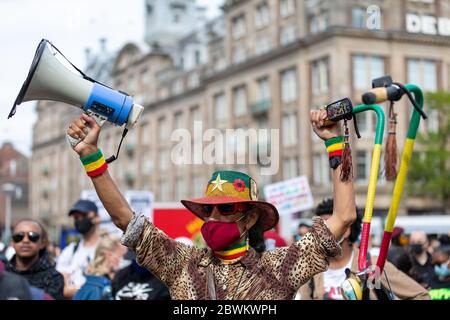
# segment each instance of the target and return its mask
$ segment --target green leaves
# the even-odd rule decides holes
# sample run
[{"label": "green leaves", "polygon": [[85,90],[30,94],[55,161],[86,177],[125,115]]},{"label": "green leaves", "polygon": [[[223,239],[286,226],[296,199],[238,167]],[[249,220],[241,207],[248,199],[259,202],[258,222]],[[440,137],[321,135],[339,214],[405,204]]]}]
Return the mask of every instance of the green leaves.
[{"label": "green leaves", "polygon": [[425,100],[428,106],[425,110],[429,118],[425,120],[428,130],[417,135],[415,150],[411,159],[408,177],[408,188],[411,195],[419,195],[428,196],[442,202],[442,206],[446,209],[450,196],[450,96],[450,92],[441,92],[428,93]]}]

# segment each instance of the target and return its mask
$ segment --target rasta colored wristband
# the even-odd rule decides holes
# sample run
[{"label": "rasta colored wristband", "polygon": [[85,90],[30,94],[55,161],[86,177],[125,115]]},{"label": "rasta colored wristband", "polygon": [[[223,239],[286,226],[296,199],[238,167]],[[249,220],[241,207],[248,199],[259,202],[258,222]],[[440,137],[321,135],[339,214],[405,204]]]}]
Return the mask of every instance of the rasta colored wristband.
[{"label": "rasta colored wristband", "polygon": [[325,145],[328,153],[330,166],[332,169],[336,169],[342,162],[342,157],[344,146],[344,138],[341,136],[337,137],[335,137],[325,141]]},{"label": "rasta colored wristband", "polygon": [[96,152],[84,157],[81,157],[80,159],[86,171],[86,172],[89,177],[95,177],[102,174],[103,173],[107,170],[108,166],[100,149],[99,148]]}]

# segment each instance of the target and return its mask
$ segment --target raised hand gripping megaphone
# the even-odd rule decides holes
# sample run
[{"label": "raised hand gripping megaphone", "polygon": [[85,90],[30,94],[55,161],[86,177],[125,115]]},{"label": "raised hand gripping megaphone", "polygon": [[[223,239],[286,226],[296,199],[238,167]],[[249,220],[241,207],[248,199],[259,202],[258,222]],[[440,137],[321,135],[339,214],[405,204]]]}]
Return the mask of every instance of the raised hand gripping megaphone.
[{"label": "raised hand gripping megaphone", "polygon": [[[124,138],[128,130],[134,126],[140,117],[144,108],[139,105],[134,103],[132,97],[122,92],[113,89],[87,76],[70,62],[50,41],[43,39],[38,46],[27,77],[19,93],[9,114],[8,119],[14,115],[16,111],[16,107],[23,102],[37,100],[49,100],[63,102],[80,108],[96,120],[97,123],[101,126],[107,121],[117,126],[126,125],[122,139]],[[58,52],[60,54],[79,72],[79,75],[66,68],[55,56]],[[81,141],[66,135],[69,142],[74,147]],[[107,162],[115,161],[115,157],[110,157]]]}]

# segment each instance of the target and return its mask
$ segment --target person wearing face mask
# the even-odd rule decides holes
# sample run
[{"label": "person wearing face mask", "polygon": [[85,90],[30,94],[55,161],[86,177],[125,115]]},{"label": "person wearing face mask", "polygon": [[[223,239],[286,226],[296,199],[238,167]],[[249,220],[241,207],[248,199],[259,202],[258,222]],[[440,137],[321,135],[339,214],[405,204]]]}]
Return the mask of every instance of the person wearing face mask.
[{"label": "person wearing face mask", "polygon": [[123,257],[128,249],[120,244],[120,238],[110,235],[106,233],[106,234],[100,236],[101,239],[96,247],[94,259],[89,265],[85,273],[86,281],[76,293],[72,300],[113,300],[111,282],[115,274],[120,268]]},{"label": "person wearing face mask", "polygon": [[57,260],[56,269],[63,274],[65,280],[64,295],[66,299],[72,299],[76,292],[85,282],[85,278],[83,274],[91,261],[93,260],[96,248],[100,238],[98,231],[98,226],[100,222],[100,218],[98,213],[98,209],[94,202],[87,200],[78,200],[74,205],[69,212],[69,216],[73,218],[75,229],[81,234],[82,238],[80,242],[73,242],[63,250]]},{"label": "person wearing face mask", "polygon": [[[349,269],[354,274],[358,273],[358,261],[359,249],[357,244],[360,237],[363,217],[361,213],[357,213],[357,217],[355,222],[347,231],[342,242],[342,249],[343,255],[330,259],[330,266],[328,270],[315,276],[306,284],[301,287],[296,298],[303,300],[344,300],[344,297],[341,285],[346,280],[346,269]],[[380,288],[371,289],[365,288],[362,295],[363,300],[385,300],[390,299],[413,300],[429,300],[430,297],[427,291],[422,286],[389,262],[386,262],[383,273],[379,279]],[[318,205],[315,213],[327,221],[333,214],[333,199],[326,199]],[[370,256],[372,266],[376,264],[377,257]]]},{"label": "person wearing face mask", "polygon": [[305,283],[313,276],[327,269],[330,257],[338,256],[341,251],[338,242],[355,219],[355,199],[352,181],[342,182],[340,178],[342,167],[342,149],[344,145],[340,124],[324,127],[327,114],[325,110],[311,111],[310,119],[314,132],[325,141],[325,146],[330,149],[330,165],[333,169],[333,181],[335,201],[335,211],[332,217],[325,222],[322,218],[316,217],[310,232],[299,241],[284,247],[265,252],[264,231],[270,230],[278,223],[279,215],[276,208],[270,203],[258,200],[258,188],[256,182],[247,174],[234,171],[216,171],[206,185],[204,198],[180,201],[192,213],[204,221],[201,232],[208,247],[202,249],[176,242],[157,228],[143,215],[134,213],[108,173],[108,166],[97,144],[101,128],[90,116],[84,115],[70,123],[67,135],[81,140],[73,149],[78,154],[87,174],[91,179],[99,197],[116,226],[125,232],[121,242],[135,251],[138,264],[146,268],[166,284],[170,291],[172,299],[203,300],[247,299],[252,300],[291,300],[300,286]]},{"label": "person wearing face mask", "polygon": [[448,282],[447,284],[439,280],[438,276],[436,274],[432,261],[432,257],[428,250],[429,242],[426,234],[422,231],[415,231],[411,233],[409,243],[409,250],[411,254],[412,262],[412,268],[417,275],[421,278],[423,285],[429,289],[438,289],[448,287]]},{"label": "person wearing face mask", "polygon": [[445,282],[447,288],[450,288],[450,248],[445,249],[441,247],[438,247],[433,255],[433,263],[435,271],[436,274],[441,282]]},{"label": "person wearing face mask", "polygon": [[112,292],[115,300],[170,300],[170,294],[168,288],[156,277],[148,270],[146,268],[142,267],[136,262],[135,255],[131,250],[123,257],[131,261],[130,265],[123,268],[117,272],[112,282]]}]

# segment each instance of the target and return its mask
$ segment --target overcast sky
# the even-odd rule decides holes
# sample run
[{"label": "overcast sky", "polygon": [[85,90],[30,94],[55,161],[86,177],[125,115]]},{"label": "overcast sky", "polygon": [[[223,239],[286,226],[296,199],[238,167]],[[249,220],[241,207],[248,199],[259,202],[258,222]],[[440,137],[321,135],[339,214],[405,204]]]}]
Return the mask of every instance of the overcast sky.
[{"label": "overcast sky", "polygon": [[[51,40],[64,54],[73,63],[77,66],[83,68],[85,64],[85,48],[89,47],[98,52],[98,39],[105,36],[108,40],[107,45],[108,50],[117,50],[126,42],[134,40],[142,40],[144,32],[144,0],[38,0],[0,0],[0,111],[0,145],[7,141],[13,142],[16,148],[27,155],[31,155],[32,131],[32,126],[36,118],[34,110],[35,104],[31,102],[21,104],[18,108],[15,116],[7,120],[9,112],[27,74],[37,46],[40,40],[44,38]],[[208,7],[208,17],[212,18],[220,13],[219,7],[224,0],[197,0],[198,4]]]}]

